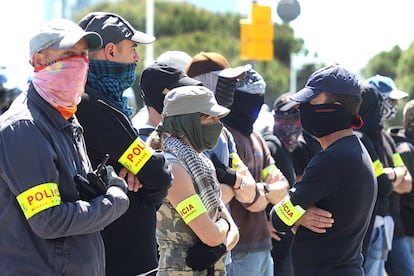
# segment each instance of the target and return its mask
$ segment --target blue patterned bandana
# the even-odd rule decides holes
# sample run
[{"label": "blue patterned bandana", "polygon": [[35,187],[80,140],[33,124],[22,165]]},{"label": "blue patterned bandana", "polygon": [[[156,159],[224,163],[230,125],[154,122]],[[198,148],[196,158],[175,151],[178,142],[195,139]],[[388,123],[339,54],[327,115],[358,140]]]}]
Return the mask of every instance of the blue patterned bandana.
[{"label": "blue patterned bandana", "polygon": [[132,87],[135,80],[136,63],[128,63],[126,64],[102,60],[90,60],[87,85],[108,95],[113,99],[116,106],[120,108],[120,110],[128,116],[132,115],[132,108],[128,107],[127,97],[123,97],[123,93],[127,88]]}]

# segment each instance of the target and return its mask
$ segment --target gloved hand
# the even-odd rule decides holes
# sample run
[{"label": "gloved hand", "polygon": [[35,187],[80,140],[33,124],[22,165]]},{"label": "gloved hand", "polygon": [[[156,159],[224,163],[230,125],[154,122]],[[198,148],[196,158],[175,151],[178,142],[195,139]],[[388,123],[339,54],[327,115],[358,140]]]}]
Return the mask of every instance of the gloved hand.
[{"label": "gloved hand", "polygon": [[[127,188],[128,188],[127,184],[124,179],[123,179],[117,175],[112,166],[108,165],[107,164],[103,170],[103,172],[101,178],[105,184],[107,188],[114,186],[118,187],[125,193],[127,192]],[[88,175],[88,180],[89,178],[89,173]]]},{"label": "gloved hand", "polygon": [[95,182],[91,182],[80,174],[78,174],[74,176],[74,181],[76,185],[79,195],[82,200],[89,200],[97,197],[106,193],[106,186],[102,186],[101,183]]},{"label": "gloved hand", "polygon": [[165,157],[163,151],[155,151],[150,158],[144,165],[138,173],[137,176],[143,186],[141,189],[142,193],[150,200],[152,200],[156,203],[161,202],[168,192],[168,190],[171,186],[172,182],[172,176],[171,165]]},{"label": "gloved hand", "polygon": [[217,176],[219,182],[227,185],[233,188],[236,182],[236,171],[222,163],[218,158],[216,154],[212,154],[211,159],[215,167]]},{"label": "gloved hand", "polygon": [[225,245],[223,244],[213,247],[208,246],[200,241],[192,247],[187,250],[187,254],[186,261],[187,265],[194,270],[201,271],[206,269],[213,265],[225,254],[227,250]]},{"label": "gloved hand", "polygon": [[105,164],[109,157],[110,156],[105,156],[105,157],[102,163],[98,165],[98,169],[94,172],[87,174],[87,179],[82,176],[83,175],[78,174],[74,176],[74,181],[76,184],[80,198],[84,200],[89,200],[97,197],[106,193],[107,189],[106,185],[100,177],[102,173],[105,168]]},{"label": "gloved hand", "polygon": [[86,178],[79,174],[75,175],[74,178],[79,194],[80,198],[84,200],[89,200],[97,197],[98,196],[106,194],[107,189],[111,186],[119,186],[126,194],[127,188],[126,182],[115,173],[113,167],[108,165],[102,168],[100,173],[101,177],[94,172],[88,173]]}]

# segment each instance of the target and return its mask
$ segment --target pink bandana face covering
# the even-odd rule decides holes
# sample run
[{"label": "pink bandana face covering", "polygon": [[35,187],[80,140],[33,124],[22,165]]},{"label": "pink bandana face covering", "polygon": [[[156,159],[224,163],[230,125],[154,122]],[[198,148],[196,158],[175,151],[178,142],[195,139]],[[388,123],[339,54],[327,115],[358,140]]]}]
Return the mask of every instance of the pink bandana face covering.
[{"label": "pink bandana face covering", "polygon": [[32,81],[34,86],[41,97],[61,112],[64,117],[69,118],[76,112],[76,108],[80,101],[85,88],[87,77],[87,73],[89,61],[87,57],[81,56],[74,56],[72,57],[60,59],[50,65],[35,67],[34,76]]}]

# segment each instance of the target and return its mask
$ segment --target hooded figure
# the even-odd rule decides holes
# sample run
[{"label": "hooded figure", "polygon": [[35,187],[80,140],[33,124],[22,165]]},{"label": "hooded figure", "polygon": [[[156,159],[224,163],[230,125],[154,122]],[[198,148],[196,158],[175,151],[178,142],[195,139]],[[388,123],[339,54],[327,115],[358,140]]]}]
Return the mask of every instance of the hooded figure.
[{"label": "hooded figure", "polygon": [[264,102],[264,96],[266,87],[266,83],[261,75],[255,69],[250,69],[247,73],[246,77],[238,82],[236,86],[236,91],[234,95],[233,103],[230,107],[231,111],[229,115],[222,119],[223,122],[229,126],[238,130],[246,136],[249,136],[253,131],[253,125],[257,118]]},{"label": "hooded figure", "polygon": [[[399,167],[405,168],[404,164],[396,150],[396,146],[392,138],[384,129],[384,120],[393,116],[383,116],[391,113],[386,111],[391,109],[384,108],[387,97],[384,98],[381,85],[371,79],[367,82],[364,90],[361,95],[362,97],[362,104],[360,110],[360,114],[364,123],[362,127],[356,132],[368,150],[374,166],[377,178],[378,188],[378,195],[374,211],[367,234],[365,237],[363,245],[363,252],[366,256],[365,267],[367,275],[372,271],[375,262],[385,262],[389,251],[392,247],[393,237],[402,235],[402,225],[399,216],[399,210],[400,194],[394,191],[397,182],[402,182],[405,176],[397,179],[396,168]],[[376,241],[382,242],[380,258],[374,256],[378,251],[375,246]],[[394,179],[389,176],[390,169],[394,174]],[[370,240],[375,237],[380,237],[379,240]]]}]

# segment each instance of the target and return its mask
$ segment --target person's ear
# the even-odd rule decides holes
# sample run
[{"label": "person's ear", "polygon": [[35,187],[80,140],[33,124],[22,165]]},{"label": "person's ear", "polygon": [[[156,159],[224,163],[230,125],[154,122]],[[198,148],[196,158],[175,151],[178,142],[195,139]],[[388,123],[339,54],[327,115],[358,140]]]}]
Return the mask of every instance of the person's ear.
[{"label": "person's ear", "polygon": [[32,66],[37,67],[45,64],[45,59],[43,54],[39,53],[35,53],[32,55],[31,62]]},{"label": "person's ear", "polygon": [[116,47],[115,44],[110,42],[111,43],[109,43],[104,47],[104,51],[105,57],[107,60],[113,60],[114,56],[114,52]]}]

